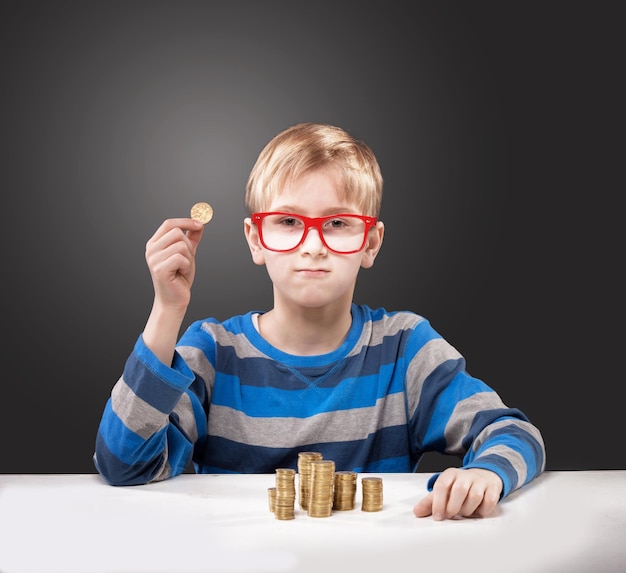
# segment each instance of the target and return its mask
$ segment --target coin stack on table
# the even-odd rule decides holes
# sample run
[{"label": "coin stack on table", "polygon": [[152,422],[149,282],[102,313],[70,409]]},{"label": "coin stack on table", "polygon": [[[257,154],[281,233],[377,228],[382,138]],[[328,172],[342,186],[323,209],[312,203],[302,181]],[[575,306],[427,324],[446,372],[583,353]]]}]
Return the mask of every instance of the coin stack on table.
[{"label": "coin stack on table", "polygon": [[299,504],[302,510],[308,510],[310,495],[311,473],[311,461],[322,459],[322,454],[318,452],[298,452],[298,476]]},{"label": "coin stack on table", "polygon": [[378,477],[364,477],[361,479],[362,489],[362,511],[371,512],[381,511],[383,504],[383,489],[382,478]]},{"label": "coin stack on table", "polygon": [[310,461],[311,469],[310,492],[308,514],[311,517],[328,517],[332,515],[332,511],[334,492],[334,486],[335,462],[332,460],[319,459]]},{"label": "coin stack on table", "polygon": [[295,483],[296,470],[288,468],[279,468],[275,470],[276,478],[276,484],[275,507],[274,512],[276,519],[283,520],[295,519],[295,500],[296,496]]},{"label": "coin stack on table", "polygon": [[333,510],[350,510],[354,509],[357,483],[357,473],[353,471],[336,471],[335,474],[334,495],[333,502]]}]

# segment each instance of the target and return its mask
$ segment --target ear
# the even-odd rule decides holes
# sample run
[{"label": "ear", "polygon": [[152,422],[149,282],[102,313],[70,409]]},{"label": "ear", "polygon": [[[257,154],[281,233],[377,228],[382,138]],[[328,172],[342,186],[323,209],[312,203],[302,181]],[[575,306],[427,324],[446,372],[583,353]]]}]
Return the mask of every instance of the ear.
[{"label": "ear", "polygon": [[378,221],[375,227],[370,230],[366,244],[362,255],[361,266],[363,268],[369,268],[373,266],[376,257],[382,245],[384,234],[384,224],[382,221]]},{"label": "ear", "polygon": [[253,262],[258,265],[264,265],[265,263],[264,252],[260,242],[256,225],[252,224],[251,218],[244,218],[244,234],[251,253]]}]

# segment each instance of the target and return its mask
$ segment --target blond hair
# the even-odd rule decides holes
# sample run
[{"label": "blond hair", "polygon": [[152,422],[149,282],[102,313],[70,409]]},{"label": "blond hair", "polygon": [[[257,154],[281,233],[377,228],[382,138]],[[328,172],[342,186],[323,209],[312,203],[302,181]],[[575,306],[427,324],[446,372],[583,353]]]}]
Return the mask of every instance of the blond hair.
[{"label": "blond hair", "polygon": [[298,124],[288,128],[276,135],[260,153],[248,179],[245,194],[245,205],[250,213],[266,210],[274,198],[292,181],[310,172],[325,169],[335,170],[339,175],[344,197],[347,201],[356,205],[361,209],[363,215],[378,216],[380,211],[382,196],[383,180],[378,162],[372,150],[365,143],[354,138],[344,130],[331,125],[308,122]]}]

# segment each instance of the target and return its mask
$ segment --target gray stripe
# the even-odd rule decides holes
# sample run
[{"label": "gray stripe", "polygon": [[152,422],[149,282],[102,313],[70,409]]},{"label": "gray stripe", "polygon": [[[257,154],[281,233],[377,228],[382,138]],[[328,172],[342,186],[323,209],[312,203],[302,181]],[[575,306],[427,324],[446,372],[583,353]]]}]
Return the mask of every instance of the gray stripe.
[{"label": "gray stripe", "polygon": [[121,377],[114,387],[111,394],[112,404],[112,409],[128,429],[140,435],[143,439],[147,439],[155,433],[167,425],[168,421],[167,415],[154,408],[135,394],[124,381]]},{"label": "gray stripe", "polygon": [[168,445],[166,441],[165,445],[165,449],[163,453],[163,458],[164,462],[159,471],[149,482],[155,482],[164,480],[170,477],[171,473],[171,467],[168,460]]},{"label": "gray stripe", "polygon": [[407,383],[407,397],[410,418],[414,415],[418,407],[424,381],[436,368],[447,360],[460,358],[461,354],[445,340],[441,338],[439,338],[428,341],[413,358],[409,364],[406,375]]},{"label": "gray stripe", "polygon": [[384,338],[394,336],[400,332],[412,329],[420,322],[424,320],[421,316],[407,312],[401,312],[390,316],[385,314],[380,320],[373,322],[365,322],[363,329],[355,346],[348,356],[358,355],[364,347],[376,346],[382,344]]},{"label": "gray stripe", "polygon": [[339,411],[319,414],[303,419],[299,418],[253,418],[227,407],[212,405],[209,420],[209,434],[214,435],[238,442],[254,446],[285,448],[311,443],[362,440],[381,428],[406,424],[404,401],[404,394],[398,393],[380,400],[372,407]]},{"label": "gray stripe", "polygon": [[[494,409],[506,408],[498,394],[494,392],[479,392],[457,403],[446,425],[446,428],[444,433],[446,441],[446,452],[457,455],[466,453],[461,441],[468,433],[475,416],[477,412]],[[491,430],[497,426],[490,426]],[[476,449],[478,445],[473,446]]]},{"label": "gray stripe", "polygon": [[181,397],[179,401],[176,405],[173,411],[178,415],[180,424],[182,428],[193,443],[198,439],[197,427],[191,402],[189,395],[185,393]]},{"label": "gray stripe", "polygon": [[187,346],[177,346],[177,351],[184,360],[187,365],[198,375],[204,380],[208,395],[209,402],[210,401],[215,378],[215,370],[213,366],[202,351],[195,347]]},{"label": "gray stripe", "polygon": [[200,328],[212,336],[215,340],[219,340],[220,345],[227,346],[232,346],[235,350],[238,358],[253,358],[255,357],[267,359],[267,356],[252,345],[244,333],[235,334],[225,329],[223,325],[219,323],[204,322]]}]

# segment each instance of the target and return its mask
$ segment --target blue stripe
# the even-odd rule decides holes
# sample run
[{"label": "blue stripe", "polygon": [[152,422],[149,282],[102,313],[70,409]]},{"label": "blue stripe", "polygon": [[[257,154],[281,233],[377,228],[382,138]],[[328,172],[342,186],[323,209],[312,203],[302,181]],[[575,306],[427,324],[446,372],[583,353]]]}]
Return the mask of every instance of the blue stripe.
[{"label": "blue stripe", "polygon": [[247,445],[216,437],[208,437],[202,452],[202,459],[196,460],[200,473],[273,473],[276,468],[283,467],[297,469],[297,455],[299,451],[316,451],[322,453],[323,457],[335,461],[336,470],[341,471],[348,470],[364,472],[371,471],[383,471],[397,473],[412,471],[412,463],[406,454],[408,450],[406,429],[403,425],[380,430],[364,440],[345,442],[303,444],[296,448],[276,448]]},{"label": "blue stripe", "polygon": [[413,467],[406,455],[405,455],[394,458],[390,458],[369,463],[365,466],[361,468],[356,468],[352,470],[361,473],[403,473],[412,472],[412,469],[406,469]]},{"label": "blue stripe", "polygon": [[97,458],[94,458],[96,468],[107,481],[112,485],[136,485],[145,483],[157,474],[162,462],[160,458],[154,459],[148,464],[128,464],[119,459],[109,448],[101,432],[97,432],[96,443]]},{"label": "blue stripe", "polygon": [[194,416],[196,427],[197,436],[200,438],[207,432],[207,415],[209,404],[206,388],[202,379],[198,378],[191,388],[192,391],[196,386],[198,387],[198,392],[194,394],[191,390],[187,392],[190,399]]},{"label": "blue stripe", "polygon": [[168,368],[166,374],[157,370],[164,367],[141,340],[136,343],[135,352],[130,355],[125,365],[123,376],[124,381],[136,395],[156,409],[164,413],[169,413],[174,407],[180,398],[181,394],[190,384],[194,378],[193,372],[184,363],[181,358],[177,356],[179,365],[183,368],[183,373],[175,372]]},{"label": "blue stripe", "polygon": [[252,417],[291,417],[304,418],[320,413],[376,406],[377,399],[403,392],[403,379],[399,376],[393,376],[393,367],[386,367],[379,375],[360,378],[339,379],[334,387],[318,387],[306,384],[303,380],[292,374],[290,379],[294,388],[287,390],[274,387],[240,386],[238,380],[221,374],[216,376],[212,399],[212,403],[242,411]]},{"label": "blue stripe", "polygon": [[167,433],[168,447],[169,449],[168,462],[170,466],[170,471],[172,476],[180,474],[184,471],[191,461],[193,450],[193,446],[186,434],[173,422],[168,428]]},{"label": "blue stripe", "polygon": [[477,412],[474,416],[472,423],[467,433],[462,440],[462,445],[465,450],[469,450],[472,446],[473,441],[484,428],[490,424],[501,420],[517,418],[524,421],[526,420],[525,416],[518,410],[511,408],[504,407],[502,408],[485,410]]},{"label": "blue stripe", "polygon": [[216,356],[216,342],[214,338],[201,327],[204,323],[213,324],[220,324],[216,319],[207,319],[194,322],[184,333],[176,346],[187,346],[202,350],[207,359],[211,364],[215,364]]},{"label": "blue stripe", "polygon": [[[473,394],[469,387],[465,390],[461,387],[471,378],[463,372],[464,359],[446,360],[436,368],[432,372],[424,381],[421,395],[417,410],[413,414],[411,424],[417,435],[426,448],[432,447],[438,451],[442,451],[445,447],[444,430],[456,405],[451,394],[458,391],[463,395],[466,390],[465,396]],[[457,384],[451,383],[450,379],[456,378]]]},{"label": "blue stripe", "polygon": [[123,374],[124,381],[136,395],[156,409],[164,413],[170,412],[180,398],[181,393],[180,389],[176,389],[169,385],[164,383],[160,378],[143,363],[132,356],[127,362]]}]

